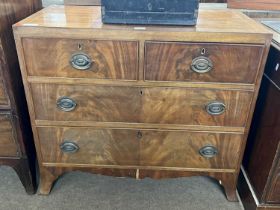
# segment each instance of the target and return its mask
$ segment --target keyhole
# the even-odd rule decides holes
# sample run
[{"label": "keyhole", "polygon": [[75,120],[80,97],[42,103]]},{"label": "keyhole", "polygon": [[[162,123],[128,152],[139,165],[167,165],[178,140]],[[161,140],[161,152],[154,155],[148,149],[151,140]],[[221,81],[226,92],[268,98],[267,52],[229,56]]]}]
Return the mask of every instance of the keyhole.
[{"label": "keyhole", "polygon": [[82,50],[83,46],[83,45],[79,43],[78,45],[78,49],[81,50]]},{"label": "keyhole", "polygon": [[148,10],[151,11],[152,11],[153,7],[154,6],[150,3],[148,3]]},{"label": "keyhole", "polygon": [[143,95],[143,91],[141,89],[140,94],[141,95]]},{"label": "keyhole", "polygon": [[206,49],[204,47],[201,51],[201,55],[205,55],[206,51]]},{"label": "keyhole", "polygon": [[140,131],[138,131],[137,136],[138,139],[141,139],[142,137],[142,132]]}]

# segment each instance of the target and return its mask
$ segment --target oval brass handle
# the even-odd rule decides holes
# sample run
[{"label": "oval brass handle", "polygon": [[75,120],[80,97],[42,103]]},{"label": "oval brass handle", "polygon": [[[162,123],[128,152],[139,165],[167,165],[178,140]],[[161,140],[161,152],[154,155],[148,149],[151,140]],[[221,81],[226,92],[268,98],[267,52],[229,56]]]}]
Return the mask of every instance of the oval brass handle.
[{"label": "oval brass handle", "polygon": [[70,62],[70,63],[72,66],[74,68],[78,70],[87,70],[91,68],[93,62],[89,56],[87,54],[83,53],[77,53],[73,55],[72,56]]},{"label": "oval brass handle", "polygon": [[57,102],[57,107],[61,110],[65,112],[69,112],[74,110],[76,108],[77,104],[74,100],[68,97],[62,97],[58,99]]},{"label": "oval brass handle", "polygon": [[215,157],[218,153],[217,147],[216,149],[214,146],[205,146],[199,150],[200,155],[206,158],[211,158]]},{"label": "oval brass handle", "polygon": [[212,102],[207,105],[206,108],[207,113],[211,115],[219,115],[223,114],[226,110],[226,106],[225,104],[221,102],[215,102],[217,101],[213,102]]},{"label": "oval brass handle", "polygon": [[79,149],[79,147],[76,143],[68,141],[64,141],[60,146],[61,151],[64,153],[76,153]]},{"label": "oval brass handle", "polygon": [[191,66],[192,70],[197,73],[206,73],[212,70],[213,66],[213,65],[212,61],[208,58],[204,56],[200,56],[198,57],[193,59]]}]

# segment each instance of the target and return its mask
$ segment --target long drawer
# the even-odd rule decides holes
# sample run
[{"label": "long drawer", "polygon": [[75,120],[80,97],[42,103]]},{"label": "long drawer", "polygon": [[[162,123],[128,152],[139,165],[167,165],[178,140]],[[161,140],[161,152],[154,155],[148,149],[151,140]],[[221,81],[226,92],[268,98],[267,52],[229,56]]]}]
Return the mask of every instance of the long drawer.
[{"label": "long drawer", "polygon": [[31,86],[35,108],[36,120],[65,121],[86,121],[109,122],[151,123],[170,124],[202,125],[217,126],[234,126],[241,127],[245,126],[252,96],[252,92],[240,91],[230,91],[212,90],[189,88],[171,88],[155,87],[149,88],[133,87],[99,86],[73,85],[39,84],[33,83]]},{"label": "long drawer", "polygon": [[71,128],[39,127],[38,129],[41,146],[41,151],[44,163],[92,164],[98,165],[143,166],[166,167],[193,168],[216,169],[235,169],[237,165],[240,153],[242,140],[242,135],[230,134],[206,133],[194,133],[179,131],[165,131],[110,129],[78,128]]},{"label": "long drawer", "polygon": [[198,43],[187,43],[165,42],[147,42],[145,46],[145,56],[146,61],[145,68],[145,80],[164,81],[186,81],[209,82],[241,83],[246,83],[253,84],[256,78],[263,50],[263,46],[251,45],[224,44]]},{"label": "long drawer", "polygon": [[14,130],[12,122],[12,117],[10,113],[1,113],[0,111],[0,157],[14,157],[18,155],[17,153],[18,149],[16,142]]},{"label": "long drawer", "polygon": [[37,38],[24,38],[22,42],[24,47],[24,53],[28,75],[33,76],[65,77],[74,78],[114,79],[136,80],[138,72],[138,42],[134,41],[109,41],[111,40],[104,41],[100,40],[64,39],[57,39],[51,38],[47,39]]}]

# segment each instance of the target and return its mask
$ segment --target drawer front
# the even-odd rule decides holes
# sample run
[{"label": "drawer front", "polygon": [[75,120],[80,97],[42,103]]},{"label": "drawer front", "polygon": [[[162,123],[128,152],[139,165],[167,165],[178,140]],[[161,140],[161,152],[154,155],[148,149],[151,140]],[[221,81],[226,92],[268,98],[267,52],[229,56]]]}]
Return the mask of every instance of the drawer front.
[{"label": "drawer front", "polygon": [[18,149],[15,138],[14,133],[12,121],[12,116],[8,113],[0,113],[0,156],[3,157],[13,157],[17,156]]},{"label": "drawer front", "polygon": [[171,131],[172,132],[142,131],[142,138],[140,142],[140,154],[141,166],[152,166],[173,167],[215,169],[235,169],[237,166],[241,149],[241,146],[243,135],[208,133],[195,133]]},{"label": "drawer front", "polygon": [[[41,84],[33,84],[31,85],[35,107],[35,111],[36,119],[41,120],[70,121],[86,121],[109,122],[137,122],[139,117],[140,104],[139,101],[140,89],[138,92],[137,88],[127,87],[113,87],[95,86],[63,85]],[[71,111],[63,110],[63,105],[59,105],[61,100],[63,102],[63,97],[67,97],[73,105],[74,109]]]},{"label": "drawer front", "polygon": [[[252,92],[227,91],[209,90],[198,89],[170,88],[145,88],[143,91],[142,101],[141,102],[142,106],[141,121],[148,123],[179,124],[221,126],[234,126],[241,127],[245,126],[250,107],[250,103],[252,98]],[[219,110],[220,106],[224,106],[224,111],[220,114],[208,112],[206,107],[213,105],[213,108]],[[218,105],[214,105],[216,101]]]},{"label": "drawer front", "polygon": [[91,128],[43,128],[38,128],[42,156],[43,158],[43,162],[50,163],[61,163],[84,164],[109,165],[137,165],[139,158],[139,141],[137,138],[138,131],[128,130],[98,130]]},{"label": "drawer front", "polygon": [[[147,123],[174,124],[204,125],[215,126],[236,126],[241,127],[245,126],[252,96],[251,92],[225,91],[206,90],[186,88],[150,88],[126,87],[92,86],[41,84],[31,84],[34,99],[36,119],[40,120],[71,121],[83,121],[116,122]],[[208,113],[206,109],[207,105],[218,102],[224,105],[224,112],[218,115]],[[67,106],[71,106],[68,110],[62,108]],[[217,105],[218,110],[221,105]],[[65,101],[66,106],[62,105]]]},{"label": "drawer front", "polygon": [[6,94],[4,87],[3,81],[2,80],[0,75],[0,106],[5,106],[9,105],[9,101]]},{"label": "drawer front", "polygon": [[76,78],[114,79],[137,80],[138,64],[138,42],[134,41],[107,41],[85,40],[61,39],[41,39],[25,38],[23,41],[24,55],[25,57],[28,75],[33,76],[65,77]]},{"label": "drawer front", "polygon": [[141,131],[137,130],[113,129],[75,128],[52,128],[38,127],[40,141],[41,151],[44,163],[88,164],[114,166],[140,166],[168,167],[218,169],[235,169],[237,165],[241,147],[242,135],[238,135],[206,133],[195,133],[168,131]]},{"label": "drawer front", "polygon": [[162,81],[186,81],[209,82],[241,83],[254,83],[256,78],[263,50],[263,47],[259,46],[246,45],[214,44],[200,43],[202,44],[157,42],[147,42],[145,46],[146,57],[145,80]]}]

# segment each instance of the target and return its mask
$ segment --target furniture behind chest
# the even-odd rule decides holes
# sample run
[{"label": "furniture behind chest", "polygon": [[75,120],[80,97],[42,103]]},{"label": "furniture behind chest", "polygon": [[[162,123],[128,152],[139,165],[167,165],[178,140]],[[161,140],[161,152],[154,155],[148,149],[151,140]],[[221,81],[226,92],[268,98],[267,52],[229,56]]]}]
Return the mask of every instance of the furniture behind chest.
[{"label": "furniture behind chest", "polygon": [[280,10],[280,5],[278,0],[227,0],[228,2],[228,7],[230,8],[243,9],[260,10]]},{"label": "furniture behind chest", "polygon": [[35,150],[29,116],[21,76],[12,29],[12,24],[28,16],[41,8],[41,2],[38,0],[12,0],[14,1],[1,0],[0,3],[0,82],[0,165],[8,165],[14,168],[26,189],[27,193],[31,194],[35,193],[36,188],[35,175]]},{"label": "furniture behind chest", "polygon": [[197,27],[128,26],[124,25],[102,25],[100,7],[58,6],[51,6],[14,25],[14,31],[29,108],[41,174],[40,194],[48,194],[54,181],[63,173],[75,170],[84,171],[107,175],[133,177],[139,179],[150,177],[154,179],[204,175],[221,181],[229,200],[236,200],[236,184],[248,132],[271,39],[271,35],[260,25],[240,13],[229,10],[200,10]]},{"label": "furniture behind chest", "polygon": [[259,96],[256,107],[255,113],[253,118],[252,127],[250,131],[243,164],[244,167],[240,176],[239,185],[238,189],[246,210],[267,209],[280,209],[280,132],[280,110],[279,112],[280,103],[280,50],[279,46],[274,44],[270,50],[267,64],[265,69],[265,73],[263,78]]}]

